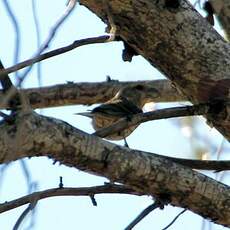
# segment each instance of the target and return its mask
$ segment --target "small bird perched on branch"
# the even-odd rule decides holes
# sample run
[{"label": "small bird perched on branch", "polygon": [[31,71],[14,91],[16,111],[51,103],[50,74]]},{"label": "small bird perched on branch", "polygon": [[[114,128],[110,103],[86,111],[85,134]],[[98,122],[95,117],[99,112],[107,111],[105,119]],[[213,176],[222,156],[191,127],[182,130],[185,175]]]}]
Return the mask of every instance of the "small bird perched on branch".
[{"label": "small bird perched on branch", "polygon": [[[131,119],[131,116],[138,113],[143,113],[142,108],[144,104],[148,102],[153,101],[153,98],[158,96],[158,92],[154,88],[143,85],[137,84],[138,85],[124,87],[111,99],[103,104],[100,105],[89,112],[81,113],[77,113],[77,115],[82,115],[91,118],[93,127],[96,131],[99,129],[107,127],[111,125],[119,120],[123,118]],[[117,133],[112,134],[106,137],[106,139],[113,140],[119,140],[124,139],[132,133],[136,129],[138,125],[127,128],[124,130]]]}]

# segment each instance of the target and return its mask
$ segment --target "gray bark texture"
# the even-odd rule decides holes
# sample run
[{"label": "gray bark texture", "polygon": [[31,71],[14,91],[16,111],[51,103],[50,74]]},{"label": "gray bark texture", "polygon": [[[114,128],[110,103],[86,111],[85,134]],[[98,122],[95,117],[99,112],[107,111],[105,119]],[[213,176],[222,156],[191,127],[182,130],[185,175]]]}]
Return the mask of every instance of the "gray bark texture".
[{"label": "gray bark texture", "polygon": [[[138,85],[147,85],[153,89],[152,102],[173,102],[186,101],[186,97],[177,90],[169,80],[138,81],[132,82],[120,82],[116,80],[100,82],[89,82],[76,83],[70,82],[66,84],[36,88],[23,89],[19,91],[26,95],[33,109],[41,108],[45,108],[58,106],[75,105],[79,104],[84,105],[90,105],[99,103],[103,103],[114,97],[117,92],[122,88],[127,86]],[[0,108],[5,109],[4,103],[0,103]],[[3,91],[0,91],[0,98],[4,97]],[[143,99],[145,96],[143,94]]]},{"label": "gray bark texture", "polygon": [[[87,7],[102,19],[106,23],[108,23],[108,18],[112,17],[117,30],[117,34],[139,54],[146,58],[151,64],[164,73],[187,98],[194,104],[205,102],[213,103],[213,113],[207,117],[209,124],[214,126],[218,130],[230,141],[230,110],[229,99],[230,95],[229,91],[230,85],[230,46],[186,0],[182,1],[150,0],[113,0],[109,1],[99,0],[81,0],[81,4]],[[179,4],[173,4],[174,1]]]},{"label": "gray bark texture", "polygon": [[12,122],[3,122],[0,126],[0,164],[16,160],[25,157],[44,156],[48,156],[56,160],[65,165],[75,167],[81,170],[109,178],[113,182],[118,182],[123,183],[141,193],[148,195],[153,196],[173,205],[186,208],[206,218],[210,219],[214,222],[226,226],[230,226],[230,191],[228,186],[214,180],[193,170],[182,165],[177,164],[163,157],[145,152],[130,149],[112,144],[92,135],[87,134],[77,129],[62,121],[38,115],[32,112],[18,114]]},{"label": "gray bark texture", "polygon": [[[61,163],[91,173],[109,178],[113,182],[120,182],[141,193],[158,198],[172,205],[186,208],[218,224],[230,227],[230,191],[229,187],[189,168],[162,157],[142,151],[133,150],[109,143],[96,136],[87,134],[59,120],[42,116],[30,111],[26,112],[22,111],[0,123],[0,164],[11,162],[25,157],[48,156]],[[171,96],[166,100],[173,101],[173,95],[185,95],[176,97],[175,100],[189,100],[196,104],[206,102],[213,104],[212,110],[207,117],[210,124],[213,124],[229,141],[230,137],[230,112],[229,97],[230,75],[230,48],[228,43],[222,39],[218,33],[199,15],[187,1],[159,0],[82,0],[81,3],[95,13],[106,23],[112,18],[115,24],[118,37],[131,46],[136,52],[144,57],[154,66],[164,73],[172,82],[167,81],[168,86],[161,90],[169,90]],[[33,108],[76,103],[76,98],[82,97],[82,104],[91,104],[95,102],[91,93],[96,93],[97,85],[82,84],[74,93],[71,82],[64,93],[61,88],[44,89],[40,91],[27,91]],[[109,92],[103,94],[95,99],[97,103],[105,101],[118,91],[117,85],[108,89],[107,85],[112,83],[101,84],[100,92]],[[49,100],[44,98],[39,101],[38,93],[44,96],[48,96]],[[94,87],[94,90],[87,90],[87,87]],[[55,101],[55,92],[56,98],[66,98]]]}]

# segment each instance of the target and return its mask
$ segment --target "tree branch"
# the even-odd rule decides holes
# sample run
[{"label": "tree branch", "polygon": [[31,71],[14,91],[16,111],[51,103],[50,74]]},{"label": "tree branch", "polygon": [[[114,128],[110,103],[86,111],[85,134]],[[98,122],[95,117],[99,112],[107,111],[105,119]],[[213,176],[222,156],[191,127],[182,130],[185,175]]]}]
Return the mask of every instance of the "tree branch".
[{"label": "tree branch", "polygon": [[[131,1],[127,0],[122,1],[118,0],[110,0],[109,4],[119,36],[133,48],[138,53],[148,60],[152,65],[156,67],[180,89],[192,103],[196,104],[213,101],[230,101],[230,96],[229,92],[230,84],[230,47],[212,27],[200,14],[196,12],[192,6],[187,0],[181,1],[174,7],[165,3],[165,0],[151,1],[153,0],[135,0]],[[208,115],[208,119],[216,129],[220,131],[229,141],[230,139],[230,104],[223,106],[219,105],[214,116]],[[105,7],[102,1],[92,0],[82,0],[81,3],[95,13],[107,24]],[[136,26],[129,26],[131,24]]]},{"label": "tree branch", "polygon": [[112,181],[121,183],[141,193],[154,196],[156,198],[167,198],[172,205],[188,209],[204,217],[210,219],[214,222],[226,226],[230,226],[230,217],[229,208],[230,190],[228,186],[214,180],[191,169],[175,163],[162,157],[149,153],[130,149],[112,144],[92,135],[89,135],[59,120],[41,116],[33,112],[34,113],[18,114],[15,118],[15,123],[8,124],[3,121],[0,126],[0,163],[4,163],[25,157],[40,156],[48,156],[68,166],[72,166],[84,171],[107,177]]},{"label": "tree branch", "polygon": [[[114,124],[96,131],[96,132],[92,134],[103,138],[110,135],[128,128],[132,126],[138,125],[144,122],[156,120],[161,119],[173,118],[177,117],[186,116],[202,115],[207,114],[211,107],[205,104],[204,104],[202,105],[189,106],[170,108],[162,109],[150,112],[145,113],[141,113],[128,118],[124,118],[115,123]],[[201,160],[183,159],[182,158],[166,157],[166,158],[175,162],[195,169],[210,170],[220,171],[225,170],[230,170],[230,161]]]},{"label": "tree branch", "polygon": [[16,71],[32,65],[36,63],[47,59],[58,55],[62,54],[79,47],[82,46],[92,44],[104,43],[108,41],[110,37],[109,35],[104,35],[102,36],[89,38],[77,40],[75,41],[71,44],[64,47],[59,48],[48,52],[43,54],[37,55],[34,57],[30,59],[28,59],[15,65],[0,71],[0,80],[6,74],[12,73]]},{"label": "tree branch", "polygon": [[[75,105],[79,104],[86,105],[90,105],[98,103],[103,103],[107,101],[113,97],[121,88],[126,86],[131,85],[141,84],[151,86],[153,89],[153,102],[167,102],[184,101],[187,99],[177,91],[168,80],[139,81],[131,82],[120,82],[116,80],[109,81],[102,82],[80,83],[70,83],[38,88],[22,89],[21,92],[25,94],[29,100],[32,108],[36,109],[68,105]],[[0,89],[0,97],[3,97],[3,93]],[[0,108],[3,109],[7,106],[1,106],[0,102]],[[158,92],[158,96],[156,98],[156,92]]]},{"label": "tree branch", "polygon": [[37,202],[35,201],[36,202],[31,202],[28,206],[22,213],[16,222],[13,228],[13,230],[18,230],[19,228],[19,227],[25,218],[29,213],[32,209],[33,210],[36,205]]},{"label": "tree branch", "polygon": [[130,188],[128,188],[122,185],[110,184],[106,184],[102,186],[87,187],[77,188],[56,188],[45,190],[39,192],[35,192],[31,194],[27,195],[11,201],[0,204],[0,213],[2,213],[13,209],[29,203],[34,200],[39,201],[39,200],[51,197],[60,196],[88,196],[107,193],[112,194],[118,193],[119,194],[141,195],[145,195],[141,193],[139,193]]},{"label": "tree branch", "polygon": [[138,125],[145,122],[150,121],[162,119],[172,118],[186,116],[203,115],[208,113],[209,107],[206,103],[202,105],[188,106],[169,108],[156,110],[154,111],[144,113],[140,113],[126,118],[121,119],[112,125],[105,128],[99,130],[94,133],[93,134],[100,137],[105,137],[110,135],[121,131],[132,126]]},{"label": "tree branch", "polygon": [[133,229],[134,225],[135,226],[144,218],[150,213],[154,210],[159,207],[159,203],[158,202],[154,202],[154,203],[150,205],[146,208],[131,222],[125,229],[125,230],[129,230]]},{"label": "tree branch", "polygon": [[171,225],[172,227],[172,225],[179,217],[180,216],[185,212],[188,210],[185,209],[183,210],[170,222],[167,226],[162,229],[163,230],[167,230]]}]

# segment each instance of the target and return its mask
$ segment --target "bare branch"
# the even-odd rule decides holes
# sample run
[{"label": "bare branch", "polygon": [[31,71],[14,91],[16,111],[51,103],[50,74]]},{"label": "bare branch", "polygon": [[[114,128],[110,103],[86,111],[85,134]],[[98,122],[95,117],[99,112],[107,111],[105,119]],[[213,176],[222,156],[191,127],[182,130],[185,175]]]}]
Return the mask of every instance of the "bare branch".
[{"label": "bare branch", "polygon": [[15,43],[14,54],[14,64],[18,63],[20,47],[21,43],[21,39],[20,30],[17,19],[16,18],[15,14],[14,14],[8,1],[6,0],[3,1],[3,2],[7,12],[12,22],[15,34],[15,41],[14,45]]},{"label": "bare branch", "polygon": [[[37,14],[36,1],[34,0],[32,0],[32,11],[34,23],[36,32],[37,48],[39,48],[41,43],[40,28],[39,22],[39,18]],[[38,84],[40,88],[42,86],[41,71],[41,65],[39,62],[37,65],[37,72]]]},{"label": "bare branch", "polygon": [[[49,34],[47,38],[43,44],[41,46],[37,52],[34,56],[34,58],[35,58],[41,54],[45,49],[47,49],[50,43],[54,37],[56,33],[59,28],[68,17],[73,10],[77,2],[77,0],[69,0],[66,10],[64,12],[54,25],[49,32]],[[18,81],[17,86],[20,86],[22,82],[23,82],[25,78],[32,68],[32,65],[30,65],[20,77]]]},{"label": "bare branch", "polygon": [[181,215],[186,211],[188,210],[186,209],[183,210],[173,219],[171,223],[170,223],[164,228],[161,230],[167,230],[179,217]]},{"label": "bare branch", "polygon": [[[41,54],[49,45],[49,44],[54,37],[58,28],[59,28],[68,16],[69,16],[73,9],[76,4],[76,0],[70,0],[66,9],[62,16],[58,19],[56,23],[50,31],[50,33],[48,37],[37,52],[34,57],[35,58]],[[17,89],[11,86],[7,92],[6,96],[2,99],[0,108],[1,106],[5,107],[10,99],[15,96],[17,98],[19,97],[16,95],[17,91]],[[20,87],[25,78],[31,69],[32,67],[31,65],[22,75],[17,78],[17,82],[16,86],[19,87]],[[25,96],[21,93],[19,94],[21,101],[21,103],[25,109],[29,109],[29,107]],[[7,81],[5,80],[9,78],[6,71],[0,77],[1,82]],[[0,69],[3,69],[2,63]],[[10,82],[12,86],[12,84],[10,80],[7,82]]]},{"label": "bare branch", "polygon": [[[129,82],[121,82],[113,80],[108,82],[72,83],[63,84],[52,86],[37,88],[24,89],[20,90],[28,97],[31,107],[35,109],[38,108],[44,108],[61,106],[68,105],[75,105],[79,104],[86,105],[90,105],[98,103],[103,103],[107,101],[113,97],[120,89],[129,85],[133,85],[140,84],[147,85],[154,89],[153,92],[153,102],[167,102],[184,101],[187,99],[182,95],[180,95],[176,89],[171,85],[170,81],[166,80],[143,81]],[[4,109],[7,107],[0,104],[0,108]],[[3,95],[3,93],[0,89],[0,99]],[[156,98],[156,91],[158,92],[158,96]]]},{"label": "bare branch", "polygon": [[8,74],[32,65],[36,63],[47,59],[58,55],[62,54],[79,47],[82,46],[91,44],[95,44],[108,42],[108,39],[111,37],[108,35],[102,35],[102,36],[87,38],[74,41],[73,43],[64,47],[59,48],[48,52],[43,54],[39,54],[41,53],[40,51],[38,55],[36,55],[32,58],[19,63],[13,66],[0,71],[0,80],[4,74]]},{"label": "bare branch", "polygon": [[159,207],[159,203],[158,202],[154,202],[154,203],[150,205],[146,208],[131,222],[125,229],[126,230],[130,230],[134,228],[132,227],[134,227],[143,219],[151,212],[157,208]]},{"label": "bare branch", "polygon": [[[105,137],[120,131],[127,128],[140,124],[144,122],[162,119],[185,116],[202,115],[207,114],[209,107],[208,105],[196,105],[194,106],[189,106],[170,108],[162,109],[150,112],[133,115],[132,117],[120,119],[119,121],[110,126],[101,129],[92,134],[101,137]],[[230,170],[230,161],[208,160],[197,160],[178,158],[163,156],[166,158],[175,162],[195,169],[210,170],[221,171],[226,170]]]},{"label": "bare branch", "polygon": [[226,226],[230,226],[229,200],[230,194],[229,187],[191,169],[175,163],[162,156],[151,153],[130,149],[107,142],[95,136],[87,134],[60,120],[42,116],[32,112],[28,113],[20,113],[15,115],[15,123],[9,124],[3,121],[0,126],[0,163],[5,163],[26,157],[39,156],[49,156],[59,161],[67,166],[71,166],[90,173],[107,177],[112,181],[124,184],[144,194],[153,196],[155,198],[167,197],[170,204],[188,209],[198,214],[215,222]]},{"label": "bare branch", "polygon": [[145,195],[140,192],[138,192],[130,188],[128,188],[122,185],[110,184],[108,183],[102,186],[87,187],[77,188],[55,188],[33,193],[14,200],[0,204],[0,213],[2,213],[8,211],[26,204],[31,202],[31,200],[35,200],[39,201],[39,200],[51,197],[60,196],[91,196],[97,194],[102,194],[106,193],[111,194],[120,194],[141,195]]},{"label": "bare branch", "polygon": [[19,228],[19,227],[25,218],[29,213],[32,209],[33,210],[36,205],[37,201],[30,203],[28,207],[24,210],[16,222],[13,228],[13,230],[18,230]]},{"label": "bare branch", "polygon": [[123,130],[132,126],[138,125],[144,122],[161,119],[174,118],[176,117],[187,116],[202,115],[207,114],[209,107],[208,105],[197,105],[193,106],[187,106],[170,108],[162,109],[150,112],[144,113],[140,113],[136,115],[130,116],[128,119],[126,118],[121,119],[112,125],[99,130],[92,134],[101,137],[105,137],[117,132],[119,132]]},{"label": "bare branch", "polygon": [[[110,5],[111,13],[116,16],[114,18],[117,28],[119,28],[119,36],[129,44],[136,52],[144,57],[154,66],[155,66],[168,77],[185,96],[194,104],[204,103],[216,100],[229,100],[230,74],[230,46],[213,28],[192,6],[187,0],[174,2],[178,3],[174,5],[166,4],[172,1],[154,1],[148,0],[144,1],[132,0],[134,1],[125,0],[123,1],[111,0],[107,3]],[[230,108],[230,103],[223,106],[219,105],[215,115],[208,114],[207,117],[215,128],[223,134],[226,138],[230,140]],[[105,7],[101,1],[91,0],[81,0],[81,4],[87,7],[98,16],[106,23],[106,11]],[[138,14],[136,9],[142,9]],[[130,26],[131,23],[136,26]]]}]

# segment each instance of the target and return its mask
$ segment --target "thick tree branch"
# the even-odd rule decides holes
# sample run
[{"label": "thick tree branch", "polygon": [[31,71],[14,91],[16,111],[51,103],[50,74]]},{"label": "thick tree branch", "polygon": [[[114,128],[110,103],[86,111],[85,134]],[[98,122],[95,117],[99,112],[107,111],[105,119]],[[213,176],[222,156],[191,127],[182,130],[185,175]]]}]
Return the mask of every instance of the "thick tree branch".
[{"label": "thick tree branch", "polygon": [[15,117],[15,121],[9,124],[4,122],[0,125],[0,163],[4,163],[25,157],[40,156],[48,156],[53,158],[68,166],[76,167],[81,170],[106,177],[113,181],[119,182],[138,191],[147,195],[151,195],[157,198],[166,199],[173,205],[185,208],[185,207],[194,212],[219,224],[226,226],[230,226],[230,206],[229,202],[230,198],[230,190],[228,186],[218,182],[191,169],[177,164],[162,157],[153,154],[121,147],[105,141],[95,136],[87,134],[59,120],[37,115],[36,113],[31,113],[25,114],[21,113]]},{"label": "thick tree branch", "polygon": [[[16,110],[16,107],[20,104],[20,100],[19,95],[17,90],[14,86],[11,80],[8,75],[9,74],[4,74],[0,80],[2,88],[3,88],[2,92],[2,96],[0,102],[0,107],[6,107],[10,108],[14,110]],[[4,67],[0,59],[0,71],[4,71]]]},{"label": "thick tree branch", "polygon": [[[120,132],[125,129],[138,125],[144,122],[162,119],[185,116],[204,115],[208,113],[211,109],[211,105],[201,104],[202,105],[188,106],[178,107],[162,109],[150,112],[137,114],[129,117],[130,118],[125,118],[121,119],[117,122],[107,127],[101,129],[92,134],[101,137],[106,137],[110,135],[115,133]],[[177,158],[171,157],[166,158],[180,164],[185,165],[191,168],[206,170],[216,170],[214,171],[230,170],[230,161],[222,161],[194,160]]]},{"label": "thick tree branch", "polygon": [[[29,100],[32,108],[44,108],[60,106],[69,105],[75,105],[79,104],[86,105],[90,105],[98,103],[103,103],[107,101],[113,97],[121,88],[126,86],[131,85],[141,84],[151,86],[153,89],[153,102],[169,102],[184,101],[187,99],[182,95],[181,95],[171,83],[170,81],[166,80],[145,81],[125,82],[120,82],[116,80],[112,80],[110,81],[101,82],[81,83],[74,83],[70,82],[66,84],[51,86],[47,87],[24,89],[20,91],[25,94]],[[4,92],[0,91],[0,97],[3,97],[3,93]],[[4,109],[6,107],[1,107],[0,103],[0,109]],[[156,98],[156,92],[158,92],[158,96]]]},{"label": "thick tree branch", "polygon": [[55,188],[33,193],[19,198],[11,201],[0,204],[0,213],[2,213],[32,202],[51,197],[60,196],[90,196],[92,195],[108,193],[113,194],[120,194],[141,195],[145,195],[140,193],[139,193],[130,188],[128,188],[122,185],[110,184],[106,184],[102,186],[87,187],[77,188]]},{"label": "thick tree branch", "polygon": [[[230,97],[229,89],[230,87],[230,47],[212,27],[205,19],[200,16],[188,1],[178,1],[177,5],[166,4],[166,0],[135,0],[131,1],[127,0],[122,1],[118,0],[109,0],[110,11],[113,16],[119,36],[132,47],[135,51],[143,56],[153,65],[163,72],[187,97],[192,102],[196,104],[213,101],[228,101]],[[228,104],[222,107],[221,104],[217,107],[215,116],[208,116],[208,118],[215,127],[230,141],[230,105]],[[105,7],[102,1],[94,0],[82,0],[81,3],[95,13],[106,23],[107,19]]]}]

